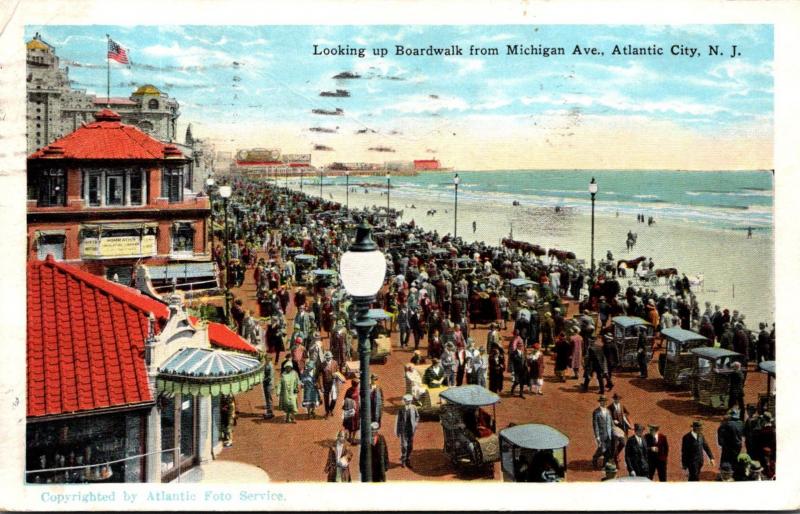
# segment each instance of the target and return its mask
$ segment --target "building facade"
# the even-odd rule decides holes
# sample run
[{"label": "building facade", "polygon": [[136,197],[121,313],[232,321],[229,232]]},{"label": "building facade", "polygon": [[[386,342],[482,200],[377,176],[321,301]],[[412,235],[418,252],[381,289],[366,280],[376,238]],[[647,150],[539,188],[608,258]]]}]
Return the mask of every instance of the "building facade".
[{"label": "building facade", "polygon": [[134,126],[163,142],[177,142],[177,120],[180,115],[178,102],[150,84],[139,87],[127,98],[111,98],[99,97],[71,88],[68,67],[61,67],[55,48],[37,35],[26,44],[27,84],[27,146],[29,154],[78,129],[82,124],[91,122],[95,112],[104,107],[112,109],[120,115],[123,123]]},{"label": "building facade", "polygon": [[204,322],[186,315],[180,296],[172,295],[164,302],[50,258],[29,262],[27,268],[27,408],[26,483],[170,482],[191,468],[212,460],[221,449],[221,403],[224,397],[247,391],[262,380],[264,363],[258,358],[258,351],[224,325]]},{"label": "building facade", "polygon": [[210,214],[209,197],[191,192],[187,168],[187,158],[175,145],[163,143],[135,127],[123,124],[118,113],[105,109],[94,115],[95,121],[85,125],[31,154],[28,159],[28,260],[43,259],[50,253],[57,259],[72,263],[89,272],[125,283],[132,283],[134,265],[141,264],[161,266],[184,262],[211,262],[207,225]]}]

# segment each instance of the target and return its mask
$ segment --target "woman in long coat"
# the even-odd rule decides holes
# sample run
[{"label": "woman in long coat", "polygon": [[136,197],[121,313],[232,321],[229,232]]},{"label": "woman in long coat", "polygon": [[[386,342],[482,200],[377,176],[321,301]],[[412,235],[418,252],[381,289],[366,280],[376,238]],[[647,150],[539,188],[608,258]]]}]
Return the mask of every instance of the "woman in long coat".
[{"label": "woman in long coat", "polygon": [[300,379],[303,390],[303,398],[302,405],[307,409],[308,415],[308,419],[315,417],[315,409],[320,403],[320,395],[317,382],[319,374],[317,368],[315,360],[309,360],[306,364]]},{"label": "woman in long coat", "polygon": [[489,390],[495,393],[500,393],[502,389],[503,385],[505,366],[504,359],[497,347],[496,347],[491,350],[491,354],[489,358]]},{"label": "woman in long coat", "polygon": [[277,394],[279,401],[278,407],[285,412],[286,418],[285,423],[295,423],[294,416],[298,413],[297,401],[297,397],[299,386],[299,379],[297,374],[294,370],[290,361],[286,361],[283,366],[282,374],[279,382]]},{"label": "woman in long coat", "polygon": [[340,431],[337,436],[337,440],[329,448],[328,457],[326,463],[325,470],[328,482],[351,482],[351,476],[349,466],[353,456],[352,451],[345,445],[346,439],[346,435],[344,431]]},{"label": "woman in long coat", "polygon": [[347,438],[351,443],[356,444],[355,434],[360,430],[360,410],[359,387],[359,380],[353,379],[351,385],[345,393],[343,407],[343,427],[347,432]]},{"label": "woman in long coat", "polygon": [[555,355],[555,374],[559,381],[565,381],[564,372],[571,364],[571,355],[572,351],[570,343],[566,339],[563,332],[557,336],[554,349]]},{"label": "woman in long coat", "polygon": [[572,336],[570,337],[571,355],[571,366],[574,376],[573,378],[578,379],[578,372],[583,362],[583,353],[584,341],[580,334],[580,329],[576,326],[572,328]]}]

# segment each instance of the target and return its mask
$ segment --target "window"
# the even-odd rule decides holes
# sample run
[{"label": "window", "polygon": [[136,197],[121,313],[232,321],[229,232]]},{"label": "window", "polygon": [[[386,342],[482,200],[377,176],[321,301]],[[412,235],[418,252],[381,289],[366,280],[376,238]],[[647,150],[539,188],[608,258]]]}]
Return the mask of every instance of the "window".
[{"label": "window", "polygon": [[66,206],[66,177],[63,169],[59,169],[42,170],[40,181],[38,205],[43,207],[56,206]]},{"label": "window", "polygon": [[148,103],[148,108],[151,109],[157,109],[159,108],[159,104],[158,100],[154,99],[151,99]]},{"label": "window", "polygon": [[65,235],[55,234],[41,234],[38,239],[37,258],[40,260],[44,260],[51,253],[56,260],[63,260],[64,258]]},{"label": "window", "polygon": [[166,198],[171,202],[181,202],[183,199],[184,173],[182,168],[167,168],[163,170],[162,181],[162,196]]},{"label": "window", "polygon": [[129,174],[130,202],[131,205],[141,205],[144,203],[143,186],[143,174],[142,170],[134,170]]},{"label": "window", "polygon": [[106,205],[124,205],[125,201],[124,180],[124,175],[120,173],[118,174],[107,174],[106,179]]},{"label": "window", "polygon": [[101,193],[102,175],[99,173],[91,173],[88,175],[87,192],[87,201],[90,206],[101,206]]},{"label": "window", "polygon": [[153,124],[149,121],[144,120],[146,121],[143,121],[139,122],[139,128],[144,131],[147,132],[152,132],[153,130]]},{"label": "window", "polygon": [[95,169],[84,172],[84,187],[83,196],[87,206],[100,207],[131,206],[143,205],[146,200],[146,173],[141,169],[119,169],[115,170]]},{"label": "window", "polygon": [[172,249],[173,253],[185,252],[192,253],[194,249],[194,228],[192,222],[177,222],[173,227],[173,232]]}]

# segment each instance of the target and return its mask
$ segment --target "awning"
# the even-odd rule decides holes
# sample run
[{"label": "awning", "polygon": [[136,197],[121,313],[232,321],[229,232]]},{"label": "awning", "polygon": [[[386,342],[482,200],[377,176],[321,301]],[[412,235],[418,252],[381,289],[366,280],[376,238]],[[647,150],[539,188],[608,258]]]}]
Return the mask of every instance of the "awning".
[{"label": "awning", "polygon": [[216,396],[222,394],[235,394],[247,391],[263,380],[264,363],[255,358],[231,352],[201,348],[183,348],[170,357],[158,370],[156,385],[158,392]]},{"label": "awning", "polygon": [[113,230],[124,230],[148,228],[158,228],[158,222],[143,221],[133,222],[116,222],[110,221],[108,222],[104,222],[84,223],[81,225],[81,229],[86,230],[96,229]]},{"label": "awning", "polygon": [[189,262],[185,263],[173,263],[165,265],[153,266],[147,266],[151,280],[171,280],[172,278],[183,279],[215,277],[216,273],[213,262]]}]

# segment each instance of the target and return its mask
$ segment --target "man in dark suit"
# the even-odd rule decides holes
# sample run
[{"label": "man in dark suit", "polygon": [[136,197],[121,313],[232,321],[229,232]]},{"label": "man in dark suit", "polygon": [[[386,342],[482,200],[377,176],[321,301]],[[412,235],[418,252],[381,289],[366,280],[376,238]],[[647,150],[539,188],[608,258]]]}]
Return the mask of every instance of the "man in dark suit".
[{"label": "man in dark suit", "polygon": [[592,412],[592,424],[597,448],[593,456],[592,461],[595,469],[599,469],[599,457],[604,457],[604,463],[610,462],[613,457],[613,422],[609,411],[606,406],[607,398],[601,395],[598,399],[599,406]]},{"label": "man in dark suit", "polygon": [[669,450],[668,442],[666,436],[660,434],[658,425],[649,425],[649,433],[645,435],[645,439],[648,449],[648,456],[649,478],[652,480],[657,471],[659,480],[664,483],[667,479],[666,469]]},{"label": "man in dark suit", "polygon": [[634,476],[649,477],[648,453],[644,436],[644,427],[638,423],[634,425],[634,435],[628,438],[625,449],[625,462],[630,476]]},{"label": "man in dark suit", "polygon": [[702,422],[695,420],[692,424],[692,430],[683,436],[681,451],[682,468],[688,471],[688,481],[699,481],[700,474],[703,464],[703,453],[707,454],[710,465],[714,466],[714,460],[713,455],[702,433]]},{"label": "man in dark suit", "polygon": [[744,437],[744,425],[739,419],[739,412],[731,408],[726,419],[721,423],[717,431],[718,443],[721,449],[720,464],[728,463],[734,466],[741,451]]},{"label": "man in dark suit", "polygon": [[395,435],[400,439],[401,447],[401,466],[411,468],[410,455],[413,450],[413,440],[419,420],[419,415],[417,407],[412,404],[413,399],[411,395],[407,394],[403,397],[404,405],[397,414],[395,429]]}]

